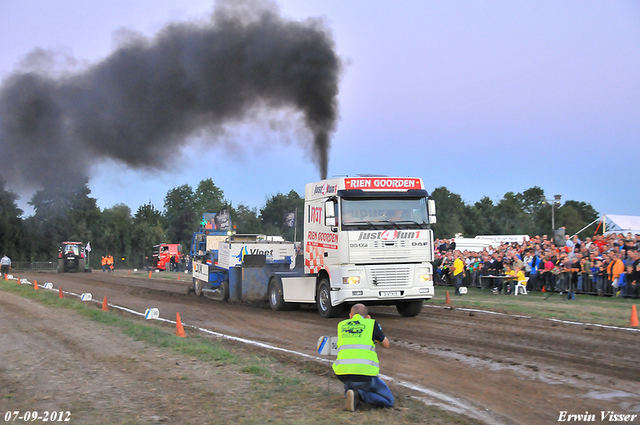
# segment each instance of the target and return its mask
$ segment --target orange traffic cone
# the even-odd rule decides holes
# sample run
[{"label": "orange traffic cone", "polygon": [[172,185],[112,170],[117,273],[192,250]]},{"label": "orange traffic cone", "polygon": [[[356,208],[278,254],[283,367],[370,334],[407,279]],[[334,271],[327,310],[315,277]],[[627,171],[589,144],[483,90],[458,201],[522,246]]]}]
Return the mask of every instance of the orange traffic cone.
[{"label": "orange traffic cone", "polygon": [[34,280],[34,290],[38,290],[39,289],[38,285],[37,280]]},{"label": "orange traffic cone", "polygon": [[449,291],[446,291],[446,299],[445,304],[447,304],[447,305],[451,303],[450,298]]},{"label": "orange traffic cone", "polygon": [[65,298],[63,296],[63,293],[61,287],[59,287],[59,296],[60,300],[61,298]]},{"label": "orange traffic cone", "polygon": [[178,276],[178,280],[181,280],[181,275],[179,272]]},{"label": "orange traffic cone", "polygon": [[149,273],[148,277],[151,278],[152,277],[152,273],[150,270]]},{"label": "orange traffic cone", "polygon": [[131,270],[128,270],[128,275],[132,274],[131,273]]},{"label": "orange traffic cone", "polygon": [[546,293],[547,292],[545,287],[543,285],[541,292]]},{"label": "orange traffic cone", "polygon": [[102,311],[108,311],[108,307],[107,298],[105,295],[103,300],[102,307]]},{"label": "orange traffic cone", "polygon": [[176,328],[176,336],[181,337],[186,337],[186,336],[181,320],[180,315],[181,314],[177,313]]},{"label": "orange traffic cone", "polygon": [[630,326],[633,327],[637,327],[639,326],[639,322],[636,307],[636,305],[632,305],[632,310],[630,322]]}]

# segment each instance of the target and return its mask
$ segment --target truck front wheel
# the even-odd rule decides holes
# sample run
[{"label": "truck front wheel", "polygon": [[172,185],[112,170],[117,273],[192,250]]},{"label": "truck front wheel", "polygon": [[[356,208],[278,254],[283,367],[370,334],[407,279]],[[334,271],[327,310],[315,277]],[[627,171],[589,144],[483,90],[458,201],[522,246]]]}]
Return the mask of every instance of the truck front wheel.
[{"label": "truck front wheel", "polygon": [[225,280],[220,284],[219,291],[219,296],[220,294],[219,300],[222,301],[227,301],[229,298],[229,282]]},{"label": "truck front wheel", "polygon": [[194,278],[193,285],[193,290],[197,297],[202,295],[203,282],[200,279]]},{"label": "truck front wheel", "polygon": [[327,278],[322,278],[318,287],[316,297],[316,302],[318,311],[321,317],[325,318],[329,318],[336,317],[342,313],[343,309],[343,305],[334,306],[333,307],[331,303],[330,286],[329,282]]},{"label": "truck front wheel", "polygon": [[422,299],[416,300],[400,302],[395,305],[399,314],[404,317],[414,317],[418,315],[421,311],[423,306],[423,301]]}]

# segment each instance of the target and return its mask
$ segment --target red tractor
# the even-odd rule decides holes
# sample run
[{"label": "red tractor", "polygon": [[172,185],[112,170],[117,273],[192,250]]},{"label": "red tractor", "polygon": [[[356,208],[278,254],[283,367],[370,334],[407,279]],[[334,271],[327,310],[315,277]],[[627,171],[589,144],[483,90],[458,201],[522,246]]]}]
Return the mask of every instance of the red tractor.
[{"label": "red tractor", "polygon": [[82,242],[63,242],[59,248],[58,261],[58,273],[69,272],[73,271],[78,272],[91,271],[87,267],[84,245]]},{"label": "red tractor", "polygon": [[182,251],[182,247],[181,244],[161,244],[153,246],[152,260],[154,268],[160,270],[169,270],[171,257],[179,258]]}]

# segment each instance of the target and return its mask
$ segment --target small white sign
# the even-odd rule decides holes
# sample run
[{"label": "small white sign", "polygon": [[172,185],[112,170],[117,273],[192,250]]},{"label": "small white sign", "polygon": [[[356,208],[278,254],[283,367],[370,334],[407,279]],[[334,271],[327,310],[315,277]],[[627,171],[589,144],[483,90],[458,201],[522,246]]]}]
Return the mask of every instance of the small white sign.
[{"label": "small white sign", "polygon": [[43,284],[45,289],[49,289],[49,290],[53,289],[53,284],[51,282],[47,282]]},{"label": "small white sign", "polygon": [[209,268],[208,264],[204,263],[202,263],[194,262],[193,265],[194,269],[192,274],[194,278],[207,282],[209,281]]},{"label": "small white sign", "polygon": [[8,276],[7,274],[7,279],[14,279],[14,276],[10,274]]},{"label": "small white sign", "polygon": [[145,319],[149,320],[152,319],[158,319],[159,317],[159,309],[157,308],[150,308],[145,311]]},{"label": "small white sign", "polygon": [[92,294],[90,293],[83,293],[81,296],[81,301],[91,301],[92,299]]},{"label": "small white sign", "polygon": [[27,279],[23,278],[21,279],[20,280],[20,284],[27,284],[30,282]]},{"label": "small white sign", "polygon": [[317,350],[320,355],[338,355],[338,349],[337,345],[338,337],[321,336],[318,340],[317,346]]}]

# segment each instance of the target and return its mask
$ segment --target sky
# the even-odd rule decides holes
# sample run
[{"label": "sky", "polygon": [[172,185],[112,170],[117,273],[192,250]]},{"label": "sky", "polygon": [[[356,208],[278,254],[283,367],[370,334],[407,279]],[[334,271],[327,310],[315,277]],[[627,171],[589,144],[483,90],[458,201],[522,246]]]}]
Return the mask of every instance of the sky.
[{"label": "sky", "polygon": [[[640,3],[633,1],[550,1],[528,2],[498,1],[398,1],[278,0],[279,13],[292,21],[318,17],[331,32],[343,66],[338,92],[339,118],[331,138],[327,176],[374,174],[421,177],[429,191],[443,186],[471,204],[486,196],[497,202],[508,192],[520,192],[538,185],[549,199],[558,193],[563,199],[589,203],[601,214],[640,215],[640,180],[637,167],[640,156]],[[173,154],[167,169],[135,170],[113,160],[99,160],[91,166],[89,186],[101,209],[123,202],[135,212],[139,206],[150,202],[161,209],[168,190],[186,183],[195,188],[202,179],[211,178],[233,204],[261,208],[269,196],[294,190],[304,197],[304,184],[321,179],[316,162],[302,142],[306,136],[275,111],[273,115],[225,127],[225,135],[215,141],[206,136],[191,140]],[[77,0],[0,0],[0,81],[10,76],[25,56],[37,48],[53,49],[77,58],[79,70],[101,62],[112,52],[123,29],[152,37],[169,23],[208,19],[215,2],[194,0],[81,1]],[[20,192],[20,205],[28,215],[30,193]]]}]

